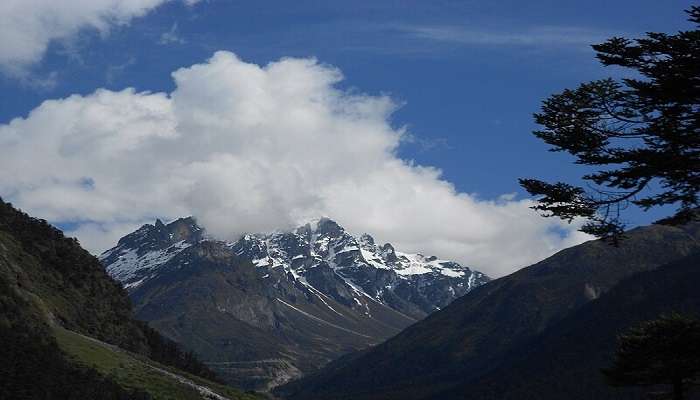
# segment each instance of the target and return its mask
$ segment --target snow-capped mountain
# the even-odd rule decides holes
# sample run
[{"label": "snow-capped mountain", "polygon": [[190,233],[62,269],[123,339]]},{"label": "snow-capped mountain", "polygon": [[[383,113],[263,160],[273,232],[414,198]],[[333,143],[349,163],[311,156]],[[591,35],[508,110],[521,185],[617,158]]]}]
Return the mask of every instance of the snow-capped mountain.
[{"label": "snow-capped mountain", "polygon": [[100,261],[105,265],[108,273],[115,279],[121,282],[126,289],[134,288],[153,275],[158,269],[181,251],[205,239],[203,235],[203,231],[195,222],[193,218],[181,218],[165,226],[161,220],[156,220],[155,225],[146,224],[134,232],[120,239],[116,247],[106,251],[99,256]]},{"label": "snow-capped mountain", "polygon": [[[356,239],[331,219],[324,218],[302,226],[291,232],[264,234],[247,234],[234,243],[207,238],[192,217],[177,220],[166,226],[158,219],[154,225],[145,225],[133,233],[121,239],[116,247],[105,252],[99,257],[111,275],[132,290],[157,274],[160,268],[179,253],[202,240],[217,243],[229,249],[237,256],[250,261],[260,269],[280,269],[290,274],[295,280],[311,289],[332,297],[348,306],[361,305],[368,301],[379,301],[397,310],[419,318],[448,304],[477,286],[489,280],[486,276],[452,261],[441,260],[434,256],[404,253],[395,250],[391,244],[377,245],[371,235],[365,233]],[[324,267],[330,268],[347,286],[351,295],[346,297],[336,292],[326,290]]]},{"label": "snow-capped mountain", "polygon": [[149,321],[162,332],[196,351],[231,382],[251,388],[266,389],[317,368],[343,353],[376,344],[489,280],[487,276],[451,261],[398,251],[390,244],[378,245],[369,234],[354,237],[332,220],[325,218],[306,224],[290,232],[245,235],[235,242],[224,241],[209,237],[193,218],[182,218],[165,225],[159,220],[153,225],[148,224],[121,239],[116,246],[99,256],[109,274],[121,282],[129,291],[139,317]]}]

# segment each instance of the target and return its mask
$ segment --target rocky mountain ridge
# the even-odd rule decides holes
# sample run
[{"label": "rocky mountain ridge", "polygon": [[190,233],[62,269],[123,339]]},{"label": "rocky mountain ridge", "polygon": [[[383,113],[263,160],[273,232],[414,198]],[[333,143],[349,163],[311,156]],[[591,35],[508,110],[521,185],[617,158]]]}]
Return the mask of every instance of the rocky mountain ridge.
[{"label": "rocky mountain ridge", "polygon": [[304,225],[290,232],[245,235],[235,242],[218,240],[207,235],[192,218],[181,218],[166,225],[160,221],[146,225],[121,239],[115,248],[108,250],[100,258],[107,271],[129,290],[138,317],[148,321],[162,333],[192,349],[231,383],[251,389],[266,390],[316,369],[343,354],[377,344],[489,280],[486,276],[454,262],[396,251],[391,244],[377,245],[369,234],[353,237],[334,221],[324,218]]},{"label": "rocky mountain ridge", "polygon": [[[158,219],[154,225],[148,224],[121,239],[116,247],[103,253],[100,258],[109,273],[131,291],[158,273],[159,268],[188,247],[201,242],[209,242],[230,250],[238,257],[251,261],[256,267],[267,270],[280,268],[314,292],[318,291],[351,308],[367,308],[366,301],[378,301],[415,319],[420,318],[443,307],[475,287],[488,281],[488,277],[452,261],[396,251],[391,244],[377,245],[368,233],[356,239],[331,219],[325,218],[304,225],[291,232],[280,232],[269,234],[247,234],[235,242],[221,241],[207,236],[192,217],[177,219],[166,226]],[[338,283],[347,290],[337,291],[328,288],[328,278]],[[334,274],[328,275],[329,268]]]}]

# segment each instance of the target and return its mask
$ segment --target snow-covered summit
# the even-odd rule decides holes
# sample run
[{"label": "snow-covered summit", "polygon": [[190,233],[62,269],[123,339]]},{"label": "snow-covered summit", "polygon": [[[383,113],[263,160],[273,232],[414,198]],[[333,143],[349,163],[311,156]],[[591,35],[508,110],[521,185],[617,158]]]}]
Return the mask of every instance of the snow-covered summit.
[{"label": "snow-covered summit", "polygon": [[121,282],[128,288],[139,285],[148,275],[149,271],[156,269],[168,261],[183,250],[200,241],[203,237],[203,231],[192,217],[178,219],[166,225],[158,218],[154,224],[145,224],[132,233],[125,236],[119,240],[117,246],[101,254],[99,258],[106,267],[109,274]]},{"label": "snow-covered summit", "polygon": [[[192,217],[178,219],[166,225],[159,220],[153,225],[148,224],[121,239],[116,247],[103,253],[100,258],[110,274],[132,290],[158,274],[160,269],[176,256],[201,242],[215,243],[236,256],[251,261],[259,270],[281,270],[301,285],[347,304],[361,306],[368,301],[380,302],[409,315],[419,316],[443,307],[456,298],[490,279],[486,276],[456,262],[418,254],[399,252],[389,243],[378,245],[370,234],[366,233],[358,237],[352,235],[336,222],[326,217],[305,224],[289,232],[259,233],[246,234],[236,241],[221,241],[207,237]],[[339,290],[338,285],[343,286],[345,290]]]}]

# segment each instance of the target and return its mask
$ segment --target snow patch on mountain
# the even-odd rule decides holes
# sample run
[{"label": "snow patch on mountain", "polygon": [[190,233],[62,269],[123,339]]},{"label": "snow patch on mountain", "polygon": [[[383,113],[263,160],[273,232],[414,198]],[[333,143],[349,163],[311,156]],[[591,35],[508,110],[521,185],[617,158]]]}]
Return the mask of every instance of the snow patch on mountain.
[{"label": "snow patch on mountain", "polygon": [[[122,282],[126,282],[125,288],[136,287],[146,279],[142,277],[148,273],[148,271],[153,270],[166,263],[181,251],[193,245],[184,240],[181,240],[164,249],[148,251],[140,255],[137,249],[127,248],[116,248],[103,253],[100,257],[101,261],[110,257],[115,257],[115,261],[109,264],[107,271],[112,277]],[[138,277],[141,277],[137,282],[133,279]]]},{"label": "snow patch on mountain", "polygon": [[[124,284],[128,290],[134,290],[158,274],[158,270],[177,255],[200,242],[218,243],[223,249],[249,261],[258,268],[270,271],[280,269],[337,314],[341,314],[328,304],[326,299],[333,299],[371,317],[369,302],[376,302],[416,317],[440,309],[456,298],[489,280],[485,275],[454,262],[435,257],[396,251],[391,244],[377,245],[371,235],[364,234],[356,238],[331,219],[323,218],[308,223],[290,232],[244,234],[239,240],[226,242],[207,237],[190,217],[165,225],[158,220],[155,225],[146,225],[122,239],[116,247],[102,254],[100,258],[110,275]],[[336,290],[338,285],[345,286],[343,290]]]}]

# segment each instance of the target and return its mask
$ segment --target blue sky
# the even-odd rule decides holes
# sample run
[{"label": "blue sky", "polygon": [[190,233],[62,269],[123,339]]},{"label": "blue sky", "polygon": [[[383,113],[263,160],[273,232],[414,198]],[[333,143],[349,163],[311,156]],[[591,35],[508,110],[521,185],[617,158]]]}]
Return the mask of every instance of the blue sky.
[{"label": "blue sky", "polygon": [[[564,155],[546,152],[546,147],[530,134],[534,127],[532,115],[548,95],[589,80],[610,76],[619,77],[625,73],[599,66],[589,45],[614,35],[636,37],[647,31],[671,32],[691,28],[682,10],[694,3],[690,1],[443,1],[250,1],[203,0],[191,5],[179,1],[167,2],[144,14],[102,32],[89,28],[52,42],[42,59],[28,65],[20,75],[7,73],[0,78],[0,124],[6,124],[15,117],[25,117],[44,100],[64,98],[73,94],[88,95],[100,87],[116,91],[132,86],[136,91],[171,92],[176,86],[170,74],[177,69],[206,61],[217,49],[233,52],[245,62],[264,65],[284,57],[311,57],[341,70],[345,78],[338,86],[352,93],[364,93],[374,96],[387,95],[402,106],[390,116],[393,128],[407,127],[410,136],[397,149],[401,159],[443,170],[443,179],[455,185],[457,191],[490,200],[507,193],[523,193],[516,182],[519,177],[536,177],[548,180],[574,179],[582,172]],[[632,224],[649,222],[661,214],[632,212],[626,216]]]},{"label": "blue sky", "polygon": [[393,116],[394,125],[407,125],[415,139],[400,147],[402,157],[442,168],[445,177],[462,190],[489,198],[507,192],[521,192],[516,180],[523,176],[563,179],[577,176],[580,170],[566,162],[568,157],[544,152],[546,147],[530,134],[533,129],[532,114],[547,95],[588,80],[620,74],[597,64],[587,43],[614,35],[637,36],[646,31],[672,32],[690,27],[682,10],[694,2],[624,1],[532,1],[379,1],[301,1],[297,2],[273,1],[248,2],[212,0],[189,6],[179,3],[166,4],[102,37],[93,30],[85,30],[67,43],[53,43],[44,61],[32,68],[37,80],[50,79],[55,86],[44,89],[6,76],[0,83],[0,123],[26,114],[45,99],[88,93],[99,87],[158,91],[173,89],[170,71],[199,62],[221,49],[231,50],[247,61],[263,64],[288,56],[311,57],[340,68],[347,79],[341,85],[363,92],[388,94],[404,104]]}]

